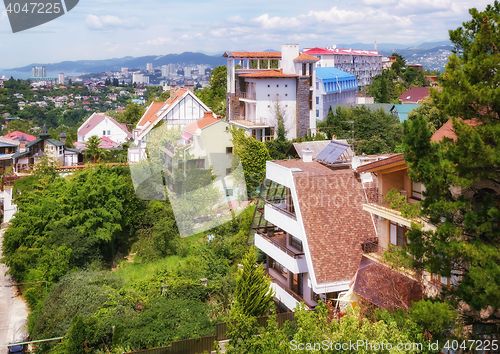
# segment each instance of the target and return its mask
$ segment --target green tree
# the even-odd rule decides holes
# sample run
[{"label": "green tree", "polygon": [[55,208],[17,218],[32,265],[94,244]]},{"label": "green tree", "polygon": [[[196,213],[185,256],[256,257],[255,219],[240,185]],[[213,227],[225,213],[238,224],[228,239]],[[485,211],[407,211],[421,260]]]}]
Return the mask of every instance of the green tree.
[{"label": "green tree", "polygon": [[286,137],[286,130],[284,122],[284,118],[285,112],[282,108],[278,101],[275,105],[275,112],[277,124],[277,135],[275,139],[266,142],[266,146],[269,152],[271,159],[276,160],[286,159],[290,155],[290,151],[292,148],[292,144]]},{"label": "green tree", "polygon": [[92,163],[96,163],[100,161],[104,154],[104,150],[99,147],[99,146],[101,142],[99,137],[97,136],[91,136],[86,143],[86,147],[85,154],[91,161]]},{"label": "green tree", "polygon": [[236,288],[234,296],[233,308],[234,310],[247,316],[252,316],[257,317],[262,316],[268,313],[273,302],[273,294],[270,288],[270,281],[265,271],[262,266],[257,264],[257,256],[255,248],[251,248],[245,256],[242,261],[243,266],[236,279]]},{"label": "green tree", "polygon": [[425,231],[415,228],[409,232],[410,250],[414,256],[416,266],[446,276],[455,275],[462,279],[453,294],[477,310],[490,306],[500,307],[500,291],[498,281],[500,274],[500,256],[498,252],[500,238],[499,175],[500,156],[499,139],[500,123],[498,119],[498,90],[499,72],[492,67],[498,67],[499,61],[498,42],[499,32],[500,3],[496,0],[493,5],[488,5],[484,11],[470,10],[472,19],[456,30],[449,32],[458,52],[452,56],[442,77],[442,90],[433,94],[437,106],[446,114],[453,117],[474,118],[479,125],[473,128],[454,118],[453,125],[457,138],[455,142],[447,139],[439,143],[430,143],[430,118],[422,114],[417,114],[405,124],[405,157],[408,162],[412,179],[423,182],[426,187],[426,197],[422,203],[424,212],[437,227],[436,231]]},{"label": "green tree", "polygon": [[325,120],[318,124],[318,129],[328,135],[328,138],[347,139],[354,147],[357,154],[372,154],[394,152],[402,140],[402,126],[397,117],[386,113],[381,110],[372,111],[365,107],[337,107],[335,112],[330,111]]},{"label": "green tree", "polygon": [[115,119],[116,118],[118,122],[127,124],[128,126],[135,127],[135,126],[144,113],[145,109],[143,106],[135,103],[130,103],[126,106],[124,111],[116,115]]},{"label": "green tree", "polygon": [[485,10],[481,12],[474,8],[470,9],[471,20],[463,23],[461,27],[450,31],[450,38],[456,48],[450,57],[440,81],[443,90],[434,92],[433,97],[438,107],[442,108],[445,112],[454,117],[460,117],[465,119],[478,118],[498,121],[500,109],[500,75],[498,71],[500,64],[499,28],[500,16],[500,3],[496,0],[492,4],[488,5]]},{"label": "green tree", "polygon": [[212,72],[210,80],[209,86],[195,92],[198,97],[209,107],[211,108],[213,112],[219,115],[225,115],[226,111],[226,98],[227,76],[227,70],[226,66],[220,66],[215,68]]},{"label": "green tree", "polygon": [[249,136],[247,136],[243,130],[235,128],[231,130],[234,149],[233,149],[237,159],[234,159],[236,163],[239,158],[243,168],[244,176],[238,176],[242,178],[245,178],[247,193],[251,196],[256,194],[259,187],[263,181],[265,176],[266,161],[271,159],[265,144]]}]

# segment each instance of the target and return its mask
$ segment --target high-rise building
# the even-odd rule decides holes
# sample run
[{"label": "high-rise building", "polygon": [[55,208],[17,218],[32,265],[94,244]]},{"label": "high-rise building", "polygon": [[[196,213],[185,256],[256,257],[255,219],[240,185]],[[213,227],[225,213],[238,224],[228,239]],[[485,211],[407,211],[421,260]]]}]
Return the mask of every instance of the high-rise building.
[{"label": "high-rise building", "polygon": [[45,78],[46,76],[46,67],[44,66],[36,66],[32,67],[32,77],[35,78]]},{"label": "high-rise building", "polygon": [[129,71],[130,70],[126,67],[122,67],[121,69],[121,73],[124,75],[128,75]]},{"label": "high-rise building", "polygon": [[146,66],[146,71],[149,73],[154,73],[154,68],[152,63],[147,63]]},{"label": "high-rise building", "polygon": [[58,84],[60,85],[64,85],[65,81],[65,77],[64,73],[59,73],[58,78]]},{"label": "high-rise building", "polygon": [[149,84],[149,76],[147,76],[139,72],[134,72],[132,75],[132,82],[136,84]]},{"label": "high-rise building", "polygon": [[167,65],[162,65],[161,68],[161,73],[162,77],[168,77],[169,75],[169,69]]}]

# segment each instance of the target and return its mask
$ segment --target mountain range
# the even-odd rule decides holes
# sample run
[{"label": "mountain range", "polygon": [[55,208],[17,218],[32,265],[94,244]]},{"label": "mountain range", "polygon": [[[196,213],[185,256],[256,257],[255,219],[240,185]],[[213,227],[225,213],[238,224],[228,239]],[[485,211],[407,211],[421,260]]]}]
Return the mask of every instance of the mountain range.
[{"label": "mountain range", "polygon": [[[19,77],[29,77],[33,66],[40,65],[44,65],[49,76],[55,77],[59,72],[63,72],[68,75],[72,75],[110,71],[118,71],[123,67],[127,67],[131,69],[139,69],[145,68],[146,63],[152,63],[156,67],[167,64],[182,64],[186,65],[205,64],[213,66],[225,65],[225,60],[221,54],[215,55],[209,55],[197,52],[185,52],[178,54],[171,54],[156,56],[152,55],[137,57],[127,57],[98,60],[88,60],[66,61],[49,64],[35,63],[21,67],[9,69],[0,70],[0,75]],[[438,42],[428,42],[410,47],[404,47],[400,44],[385,43],[377,44],[377,49],[384,55],[389,55],[394,52],[400,53],[409,63],[418,63],[423,64],[426,69],[433,70],[442,70],[453,47],[449,41],[442,41]],[[363,49],[374,49],[375,44],[357,43],[352,43],[348,44],[341,44],[336,47]]]}]

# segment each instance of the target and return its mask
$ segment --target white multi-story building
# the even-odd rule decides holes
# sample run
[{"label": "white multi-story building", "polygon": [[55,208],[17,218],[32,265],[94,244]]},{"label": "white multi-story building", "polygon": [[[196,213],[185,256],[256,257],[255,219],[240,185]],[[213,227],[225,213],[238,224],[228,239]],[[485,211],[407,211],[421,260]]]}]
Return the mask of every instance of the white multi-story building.
[{"label": "white multi-story building", "polygon": [[362,204],[367,200],[360,180],[348,161],[344,160],[348,146],[337,142],[333,142],[325,149],[327,158],[334,154],[335,163],[329,165],[318,162],[323,152],[313,162],[311,149],[302,151],[302,160],[268,161],[266,167],[266,180],[263,188],[262,199],[257,206],[257,212],[254,224],[255,233],[254,244],[266,255],[266,267],[271,278],[276,300],[287,309],[294,310],[301,301],[311,308],[316,306],[319,299],[338,299],[349,290],[351,281],[355,275],[362,257],[362,244],[376,237],[375,227],[369,213],[362,210]]},{"label": "white multi-story building", "polygon": [[314,64],[318,59],[312,56],[300,53],[298,45],[282,45],[282,52],[228,52],[223,55],[227,58],[227,116],[230,123],[243,129],[260,141],[274,138],[278,122],[278,115],[282,115],[288,139],[292,139],[310,134],[314,134],[316,130],[315,105],[313,100]]},{"label": "white multi-story building", "polygon": [[65,77],[64,73],[59,73],[58,76],[58,84],[60,85],[64,85],[65,83]]},{"label": "white multi-story building", "polygon": [[334,67],[316,67],[316,81],[314,89],[314,93],[316,106],[316,118],[322,120],[326,118],[330,110],[335,111],[336,107],[339,106],[354,105],[356,102],[356,97],[358,90],[358,84],[355,75],[338,69]]},{"label": "white multi-story building", "polygon": [[83,143],[87,142],[91,136],[96,136],[101,139],[106,138],[111,140],[119,145],[123,144],[131,139],[131,134],[126,125],[118,122],[111,117],[103,113],[99,113],[95,112],[78,128],[77,135],[77,141]]},{"label": "white multi-story building", "polygon": [[140,85],[149,84],[149,76],[147,76],[139,72],[134,72],[132,75],[132,83]]},{"label": "white multi-story building", "polygon": [[46,67],[44,66],[36,66],[32,67],[32,77],[35,78],[45,78],[46,76]]},{"label": "white multi-story building", "polygon": [[146,65],[146,69],[147,73],[154,73],[154,68],[152,63],[147,63]]},{"label": "white multi-story building", "polygon": [[320,59],[316,64],[317,67],[334,67],[341,70],[355,75],[359,86],[366,86],[370,84],[373,77],[381,74],[383,68],[382,57],[376,50],[362,50],[350,49],[328,48],[320,48],[316,47],[304,51],[304,53],[314,56]]}]

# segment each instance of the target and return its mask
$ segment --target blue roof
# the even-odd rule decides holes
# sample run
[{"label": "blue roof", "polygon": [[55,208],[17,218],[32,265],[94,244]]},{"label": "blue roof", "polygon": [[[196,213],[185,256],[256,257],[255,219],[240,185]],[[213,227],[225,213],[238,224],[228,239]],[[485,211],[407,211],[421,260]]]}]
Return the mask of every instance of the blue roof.
[{"label": "blue roof", "polygon": [[352,74],[338,69],[333,67],[318,67],[320,68],[316,68],[316,75],[318,79],[323,80],[336,79],[340,79],[349,80],[356,79],[355,75]]},{"label": "blue roof", "polygon": [[398,117],[401,122],[406,121],[408,118],[409,113],[420,106],[420,104],[395,104],[393,108],[391,109],[393,110],[397,113]]}]

